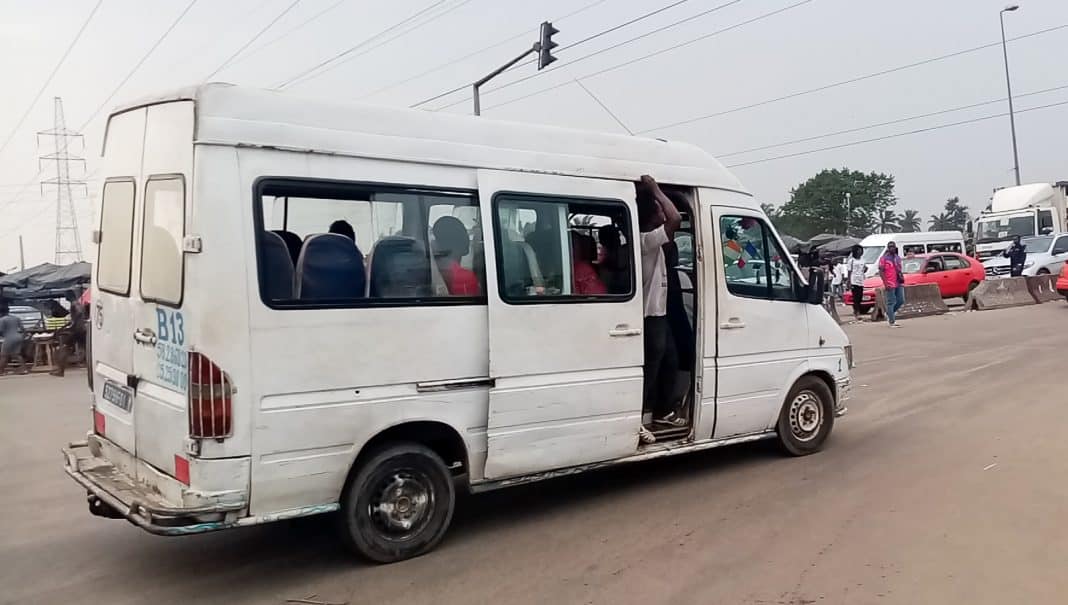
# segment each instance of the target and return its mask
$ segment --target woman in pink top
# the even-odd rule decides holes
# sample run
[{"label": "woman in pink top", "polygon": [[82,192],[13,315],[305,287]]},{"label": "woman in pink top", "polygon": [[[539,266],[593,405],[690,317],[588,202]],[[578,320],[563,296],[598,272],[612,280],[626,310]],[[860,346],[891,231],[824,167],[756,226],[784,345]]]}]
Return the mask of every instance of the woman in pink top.
[{"label": "woman in pink top", "polygon": [[891,327],[900,327],[896,322],[896,313],[905,301],[904,279],[902,269],[902,261],[895,242],[888,242],[886,251],[879,262],[879,273],[883,283],[886,301],[888,322]]}]

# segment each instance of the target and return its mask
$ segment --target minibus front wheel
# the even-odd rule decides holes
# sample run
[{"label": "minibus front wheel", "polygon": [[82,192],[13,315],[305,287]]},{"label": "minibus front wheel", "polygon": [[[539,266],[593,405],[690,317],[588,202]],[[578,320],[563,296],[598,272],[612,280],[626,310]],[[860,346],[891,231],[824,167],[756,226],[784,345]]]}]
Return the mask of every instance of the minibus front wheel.
[{"label": "minibus front wheel", "polygon": [[777,423],[777,430],[780,443],[785,452],[794,456],[802,456],[817,452],[822,448],[833,427],[835,406],[834,397],[829,386],[817,376],[808,375],[802,377],[796,382],[786,398]]},{"label": "minibus front wheel", "polygon": [[390,563],[421,555],[435,547],[443,537],[451,521],[455,505],[455,486],[449,470],[439,455],[425,446],[414,443],[393,443],[384,445],[365,459],[347,486],[342,498],[339,518],[343,537],[348,546],[359,555],[378,563]]}]

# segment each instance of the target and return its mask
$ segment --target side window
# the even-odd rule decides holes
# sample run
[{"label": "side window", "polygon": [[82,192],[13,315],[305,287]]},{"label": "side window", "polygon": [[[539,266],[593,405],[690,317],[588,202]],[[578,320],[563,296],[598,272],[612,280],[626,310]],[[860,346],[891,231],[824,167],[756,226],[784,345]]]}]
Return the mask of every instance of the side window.
[{"label": "side window", "polygon": [[503,301],[516,303],[555,302],[571,299],[602,299],[606,301],[630,300],[635,291],[632,242],[628,241],[630,232],[630,216],[625,203],[500,193],[494,200],[495,232],[497,245],[498,285]]},{"label": "side window", "polygon": [[259,280],[262,300],[275,308],[374,306],[378,304],[412,305],[448,302],[478,303],[484,295],[484,257],[477,198],[470,192],[304,179],[266,179],[257,184],[257,229]]},{"label": "side window", "polygon": [[184,257],[182,248],[185,231],[185,187],[184,178],[180,176],[149,177],[145,190],[142,241],[140,289],[143,299],[174,305],[181,304],[184,281]]},{"label": "side window", "polygon": [[1039,234],[1054,232],[1054,224],[1052,211],[1048,210],[1041,210],[1039,213]]},{"label": "side window", "polygon": [[101,216],[100,237],[97,262],[97,284],[100,289],[117,295],[128,296],[130,291],[134,207],[136,186],[133,179],[108,181],[104,184],[101,206]]},{"label": "side window", "polygon": [[924,273],[930,273],[941,272],[945,270],[944,259],[946,257],[938,256],[931,256],[928,260],[925,266]]},{"label": "side window", "polygon": [[794,285],[795,277],[786,255],[779,246],[768,226],[762,220],[751,217],[725,216],[720,218],[720,226],[725,279],[728,291],[735,295],[744,297],[783,300],[796,300]]},{"label": "side window", "polygon": [[1068,236],[1062,236],[1057,239],[1052,254],[1063,254],[1068,253]]},{"label": "side window", "polygon": [[902,253],[906,255],[910,253],[915,254],[925,254],[925,246],[922,244],[907,244],[902,247]]},{"label": "side window", "polygon": [[965,269],[970,266],[961,257],[947,255],[942,257],[944,262],[945,270],[949,271]]}]

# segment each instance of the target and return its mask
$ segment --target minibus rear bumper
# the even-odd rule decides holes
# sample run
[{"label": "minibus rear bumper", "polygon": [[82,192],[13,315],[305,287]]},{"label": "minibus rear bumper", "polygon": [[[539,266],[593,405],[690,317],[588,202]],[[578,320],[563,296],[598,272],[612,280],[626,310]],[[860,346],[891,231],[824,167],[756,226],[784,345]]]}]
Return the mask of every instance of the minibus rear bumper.
[{"label": "minibus rear bumper", "polygon": [[[65,472],[87,490],[90,511],[95,515],[112,518],[123,518],[153,534],[171,536],[208,532],[235,526],[247,509],[247,499],[244,493],[224,492],[212,494],[202,494],[193,491],[173,478],[132,457],[105,438],[91,433],[85,441],[73,443],[62,449]],[[121,452],[127,458],[115,464],[115,451]],[[164,494],[180,494],[180,501],[164,496]],[[140,481],[130,474],[131,470],[144,479]]]}]

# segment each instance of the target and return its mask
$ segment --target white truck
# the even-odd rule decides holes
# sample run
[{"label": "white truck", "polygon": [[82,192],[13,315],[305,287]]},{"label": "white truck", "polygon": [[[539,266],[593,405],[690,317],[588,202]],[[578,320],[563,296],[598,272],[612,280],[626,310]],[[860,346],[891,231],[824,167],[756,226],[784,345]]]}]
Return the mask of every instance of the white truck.
[{"label": "white truck", "polygon": [[976,256],[984,261],[1001,253],[1015,236],[1027,237],[1068,231],[1068,216],[1066,212],[1068,189],[1068,181],[1061,181],[1055,184],[1037,183],[1005,188],[995,191],[989,210],[981,213],[976,223]]}]

